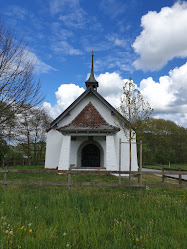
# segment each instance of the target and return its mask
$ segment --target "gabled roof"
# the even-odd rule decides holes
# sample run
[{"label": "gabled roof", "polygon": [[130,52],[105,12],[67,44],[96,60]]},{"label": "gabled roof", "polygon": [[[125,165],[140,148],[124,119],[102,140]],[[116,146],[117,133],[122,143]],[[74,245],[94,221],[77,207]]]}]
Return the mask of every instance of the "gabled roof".
[{"label": "gabled roof", "polygon": [[96,132],[117,132],[121,129],[119,128],[111,125],[106,122],[106,121],[101,115],[91,102],[89,102],[84,108],[75,118],[71,123],[65,126],[56,129],[59,131],[64,132],[89,132],[87,131]]},{"label": "gabled roof", "polygon": [[60,120],[64,117],[69,114],[72,109],[83,99],[89,94],[91,93],[96,97],[107,107],[111,110],[111,114],[115,115],[123,122],[127,125],[128,128],[129,124],[129,121],[124,117],[110,104],[95,90],[94,90],[92,86],[88,87],[72,104],[63,112],[50,124],[50,128],[49,130],[55,127]]}]

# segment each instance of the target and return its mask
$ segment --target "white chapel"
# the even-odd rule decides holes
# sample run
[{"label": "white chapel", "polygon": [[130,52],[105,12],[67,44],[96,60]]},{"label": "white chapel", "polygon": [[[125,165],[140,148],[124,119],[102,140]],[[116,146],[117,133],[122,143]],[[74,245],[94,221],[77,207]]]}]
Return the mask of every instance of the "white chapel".
[{"label": "white chapel", "polygon": [[[92,55],[92,62],[91,71],[89,79],[85,82],[86,86],[86,90],[64,111],[51,123],[47,133],[46,150],[45,168],[52,169],[66,170],[70,169],[86,169],[90,170],[94,169],[113,170],[119,170],[119,162],[121,170],[128,171],[129,169],[129,146],[128,139],[125,135],[125,133],[116,120],[116,114],[126,124],[126,128],[128,131],[128,121],[116,111],[116,109],[103,98],[97,91],[99,84],[94,77],[93,64],[93,53]],[[136,138],[134,138],[132,145],[132,163],[131,170],[136,171],[138,167],[137,164],[137,159]],[[123,143],[119,145],[120,138]],[[121,146],[121,152],[119,151]]]}]

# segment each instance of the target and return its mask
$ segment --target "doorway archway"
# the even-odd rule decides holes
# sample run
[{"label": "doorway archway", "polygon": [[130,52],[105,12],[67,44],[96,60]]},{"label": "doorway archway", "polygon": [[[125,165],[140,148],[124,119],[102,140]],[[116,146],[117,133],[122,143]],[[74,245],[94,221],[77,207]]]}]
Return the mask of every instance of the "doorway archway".
[{"label": "doorway archway", "polygon": [[82,150],[81,155],[81,167],[100,167],[100,151],[98,147],[94,144],[90,144],[86,145]]},{"label": "doorway archway", "polygon": [[[80,145],[78,150],[77,151],[77,167],[79,168],[83,167],[84,168],[89,167],[87,168],[92,167],[103,168],[104,166],[104,151],[101,145],[97,141],[88,139],[88,140],[85,141]],[[88,164],[85,162],[86,160],[86,158],[93,158],[95,162],[95,164],[88,161],[89,165],[85,165]],[[83,164],[83,160],[85,160],[84,163]],[[86,166],[83,166],[84,165]]]}]

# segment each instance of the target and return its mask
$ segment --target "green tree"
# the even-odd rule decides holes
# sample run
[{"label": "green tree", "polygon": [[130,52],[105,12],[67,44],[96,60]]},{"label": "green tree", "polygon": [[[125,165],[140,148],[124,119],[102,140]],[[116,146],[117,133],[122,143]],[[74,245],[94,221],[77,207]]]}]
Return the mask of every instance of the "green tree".
[{"label": "green tree", "polygon": [[[136,89],[136,85],[135,85],[130,76],[130,78],[125,84],[123,88],[123,96],[120,101],[120,106],[117,110],[125,117],[128,122],[128,130],[127,128],[127,124],[124,123],[121,119],[117,117],[117,119],[121,127],[122,127],[129,142],[129,171],[131,171],[131,162],[132,140],[135,136],[135,132],[139,127],[142,121],[147,119],[151,114],[153,110],[148,102],[145,102],[142,95],[140,91]],[[129,180],[131,183],[131,174],[129,174]]]},{"label": "green tree", "polygon": [[6,142],[3,138],[0,137],[0,161],[2,161],[3,160],[5,155],[6,155],[7,152],[8,154],[9,148]]},{"label": "green tree", "polygon": [[157,119],[151,118],[142,123],[141,127],[137,134],[138,139],[142,139],[144,141],[143,152],[143,159],[144,163],[151,164],[168,164],[169,162],[174,163],[186,163],[187,157],[186,159],[187,149],[187,129],[178,125],[171,121],[162,119]]},{"label": "green tree", "polygon": [[35,163],[39,162],[42,158],[40,157],[43,155],[45,147],[45,141],[46,131],[49,126],[49,125],[52,120],[47,113],[43,109],[39,108],[33,107],[29,109],[26,106],[24,111],[23,109],[22,112],[18,117],[16,126],[13,132],[15,134],[15,138],[17,141],[21,146],[26,155],[28,160],[28,164],[30,165],[32,160]]}]

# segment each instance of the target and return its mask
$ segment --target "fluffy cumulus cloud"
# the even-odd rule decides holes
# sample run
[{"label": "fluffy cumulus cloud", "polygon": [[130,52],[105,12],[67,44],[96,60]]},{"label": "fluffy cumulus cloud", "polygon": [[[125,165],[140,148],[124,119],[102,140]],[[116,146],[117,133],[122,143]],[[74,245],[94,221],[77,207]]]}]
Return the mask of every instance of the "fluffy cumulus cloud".
[{"label": "fluffy cumulus cloud", "polygon": [[[152,108],[154,108],[154,112],[153,116],[157,118],[162,118],[171,120],[185,127],[187,127],[187,63],[182,66],[174,69],[170,71],[167,75],[160,77],[158,82],[154,81],[151,77],[141,80],[139,88],[145,100],[149,102]],[[106,72],[105,74],[101,74],[98,76],[96,78],[99,84],[98,92],[112,105],[116,108],[120,106],[120,98],[123,93],[123,87],[127,79],[123,79],[119,74],[115,72],[111,73]],[[57,104],[55,106],[51,106],[51,104],[46,102],[43,105],[48,111],[51,116],[55,118],[71,104],[79,95],[83,93],[84,89],[74,84],[62,84],[58,89],[56,93]]]},{"label": "fluffy cumulus cloud", "polygon": [[[99,83],[99,85],[98,92],[110,103],[115,107],[118,107],[120,103],[120,98],[122,94],[122,92],[123,86],[126,81],[126,80],[121,78],[119,74],[115,73],[110,73],[106,72],[105,74],[101,74],[97,77],[96,78]],[[47,102],[43,102],[43,106],[53,118],[55,118],[61,113],[78,97],[83,93],[85,89],[74,84],[62,84],[58,89],[56,93],[55,93],[57,101],[57,102],[55,106],[51,106],[51,104]]]},{"label": "fluffy cumulus cloud", "polygon": [[136,69],[151,70],[157,70],[161,68],[170,60],[176,57],[181,58],[186,58],[187,56],[187,2],[177,2],[171,7],[163,7],[159,13],[155,11],[151,11],[142,17],[141,21],[141,25],[143,29],[141,33],[136,39],[133,45],[132,45],[136,53],[140,55],[139,59],[133,62]]},{"label": "fluffy cumulus cloud", "polygon": [[44,109],[48,111],[49,115],[50,115],[54,118],[55,118],[65,110],[74,100],[84,92],[84,88],[79,87],[78,85],[72,84],[62,84],[58,89],[56,93],[55,93],[57,101],[56,105],[55,106],[51,106],[51,104],[47,102],[44,102],[43,105]]},{"label": "fluffy cumulus cloud", "polygon": [[124,85],[127,80],[128,79],[123,79],[119,74],[115,72],[111,73],[106,72],[105,74],[101,74],[97,77],[96,78],[99,83],[99,85],[98,92],[111,104],[116,108],[119,107],[120,103],[120,97],[122,96],[123,88]]},{"label": "fluffy cumulus cloud", "polygon": [[144,97],[151,105],[155,109],[154,114],[155,117],[169,119],[183,126],[187,127],[187,83],[186,85],[187,79],[187,62],[185,64],[178,68],[171,70],[168,75],[160,77],[158,82],[155,82],[151,77],[144,79],[140,82],[140,90]]}]

